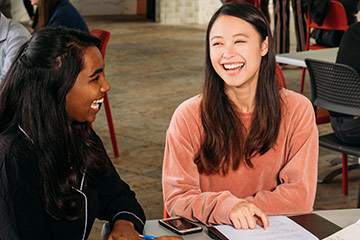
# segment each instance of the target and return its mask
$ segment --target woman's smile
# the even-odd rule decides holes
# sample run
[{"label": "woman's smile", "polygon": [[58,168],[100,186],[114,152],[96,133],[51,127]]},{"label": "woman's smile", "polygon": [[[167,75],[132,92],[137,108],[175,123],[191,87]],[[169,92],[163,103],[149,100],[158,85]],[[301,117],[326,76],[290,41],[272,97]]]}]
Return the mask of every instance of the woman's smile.
[{"label": "woman's smile", "polygon": [[91,109],[92,109],[97,112],[99,111],[104,100],[104,98],[102,98],[98,100],[94,100],[92,104],[91,105]]},{"label": "woman's smile", "polygon": [[226,63],[222,64],[224,69],[227,73],[227,74],[232,75],[237,75],[241,71],[244,66],[244,63]]}]

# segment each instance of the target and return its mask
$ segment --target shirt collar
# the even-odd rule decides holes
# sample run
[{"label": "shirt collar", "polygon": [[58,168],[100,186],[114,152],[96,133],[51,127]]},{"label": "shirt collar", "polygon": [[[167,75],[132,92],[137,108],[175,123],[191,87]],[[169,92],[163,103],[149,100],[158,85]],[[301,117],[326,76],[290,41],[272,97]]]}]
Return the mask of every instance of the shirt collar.
[{"label": "shirt collar", "polygon": [[7,18],[1,13],[0,18],[0,30],[1,28],[0,35],[0,41],[2,41],[6,39],[8,35],[8,31],[10,20]]}]

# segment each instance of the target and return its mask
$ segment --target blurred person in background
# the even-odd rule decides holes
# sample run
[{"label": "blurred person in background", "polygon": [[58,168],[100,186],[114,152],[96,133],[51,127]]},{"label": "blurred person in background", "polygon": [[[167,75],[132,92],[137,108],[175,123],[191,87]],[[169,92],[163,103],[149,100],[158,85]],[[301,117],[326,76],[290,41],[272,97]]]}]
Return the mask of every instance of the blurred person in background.
[{"label": "blurred person in background", "polygon": [[0,12],[0,83],[5,76],[12,63],[14,58],[15,58],[19,48],[29,38],[30,34],[28,30],[21,24],[11,19],[7,18],[4,14]]},{"label": "blurred person in background", "polygon": [[37,30],[47,26],[60,26],[84,31],[89,33],[89,30],[84,19],[73,5],[67,0],[31,0],[31,4],[38,7],[37,11],[37,15],[36,21],[34,24],[34,30]]}]

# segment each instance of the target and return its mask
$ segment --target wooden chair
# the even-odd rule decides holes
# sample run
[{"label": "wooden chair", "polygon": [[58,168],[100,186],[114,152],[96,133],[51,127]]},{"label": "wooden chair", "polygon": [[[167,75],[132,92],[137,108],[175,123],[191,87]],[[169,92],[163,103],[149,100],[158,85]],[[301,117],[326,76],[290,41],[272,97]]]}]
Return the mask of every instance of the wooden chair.
[{"label": "wooden chair", "polygon": [[[307,25],[307,33],[306,40],[305,51],[311,50],[315,50],[327,48],[327,47],[322,46],[315,44],[310,44],[310,34],[312,29],[338,30],[346,31],[349,26],[348,25],[347,18],[345,10],[343,6],[340,2],[332,0],[329,7],[328,11],[322,25],[320,26],[314,22],[310,15],[308,10]],[[304,84],[305,80],[305,74],[306,68],[302,68],[302,74],[300,86],[300,93],[303,93]]]},{"label": "wooden chair", "polygon": [[[109,101],[107,93],[105,93],[104,100],[104,104],[107,120],[108,125],[114,154],[115,157],[118,157],[119,155],[116,136],[111,113]],[[103,58],[105,61],[105,51],[109,40],[111,35],[110,32],[103,30],[98,29],[94,30],[91,30],[90,33],[94,36],[98,37],[101,40],[100,49]]]},{"label": "wooden chair", "polygon": [[[342,64],[327,62],[311,59],[304,59],[309,70],[311,86],[311,100],[315,108],[320,107],[334,112],[351,115],[360,115],[360,78],[358,72],[349,66]],[[334,133],[319,136],[319,145],[326,148],[342,153],[342,170],[338,169],[329,173],[327,181],[331,180],[333,177],[342,172],[343,194],[348,195],[348,170],[359,168],[359,164],[355,164],[348,167],[347,156],[349,154],[360,158],[360,147],[347,144],[337,139]]]}]

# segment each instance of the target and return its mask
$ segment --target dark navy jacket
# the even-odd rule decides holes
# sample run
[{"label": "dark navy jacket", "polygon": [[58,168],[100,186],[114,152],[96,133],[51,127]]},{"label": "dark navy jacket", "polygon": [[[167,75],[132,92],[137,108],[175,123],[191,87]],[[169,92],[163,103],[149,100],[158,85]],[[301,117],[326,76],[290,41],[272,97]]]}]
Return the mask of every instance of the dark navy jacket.
[{"label": "dark navy jacket", "polygon": [[86,32],[90,32],[83,18],[73,5],[67,0],[62,0],[57,6],[48,22],[47,26],[61,26],[69,28],[81,30]]}]

